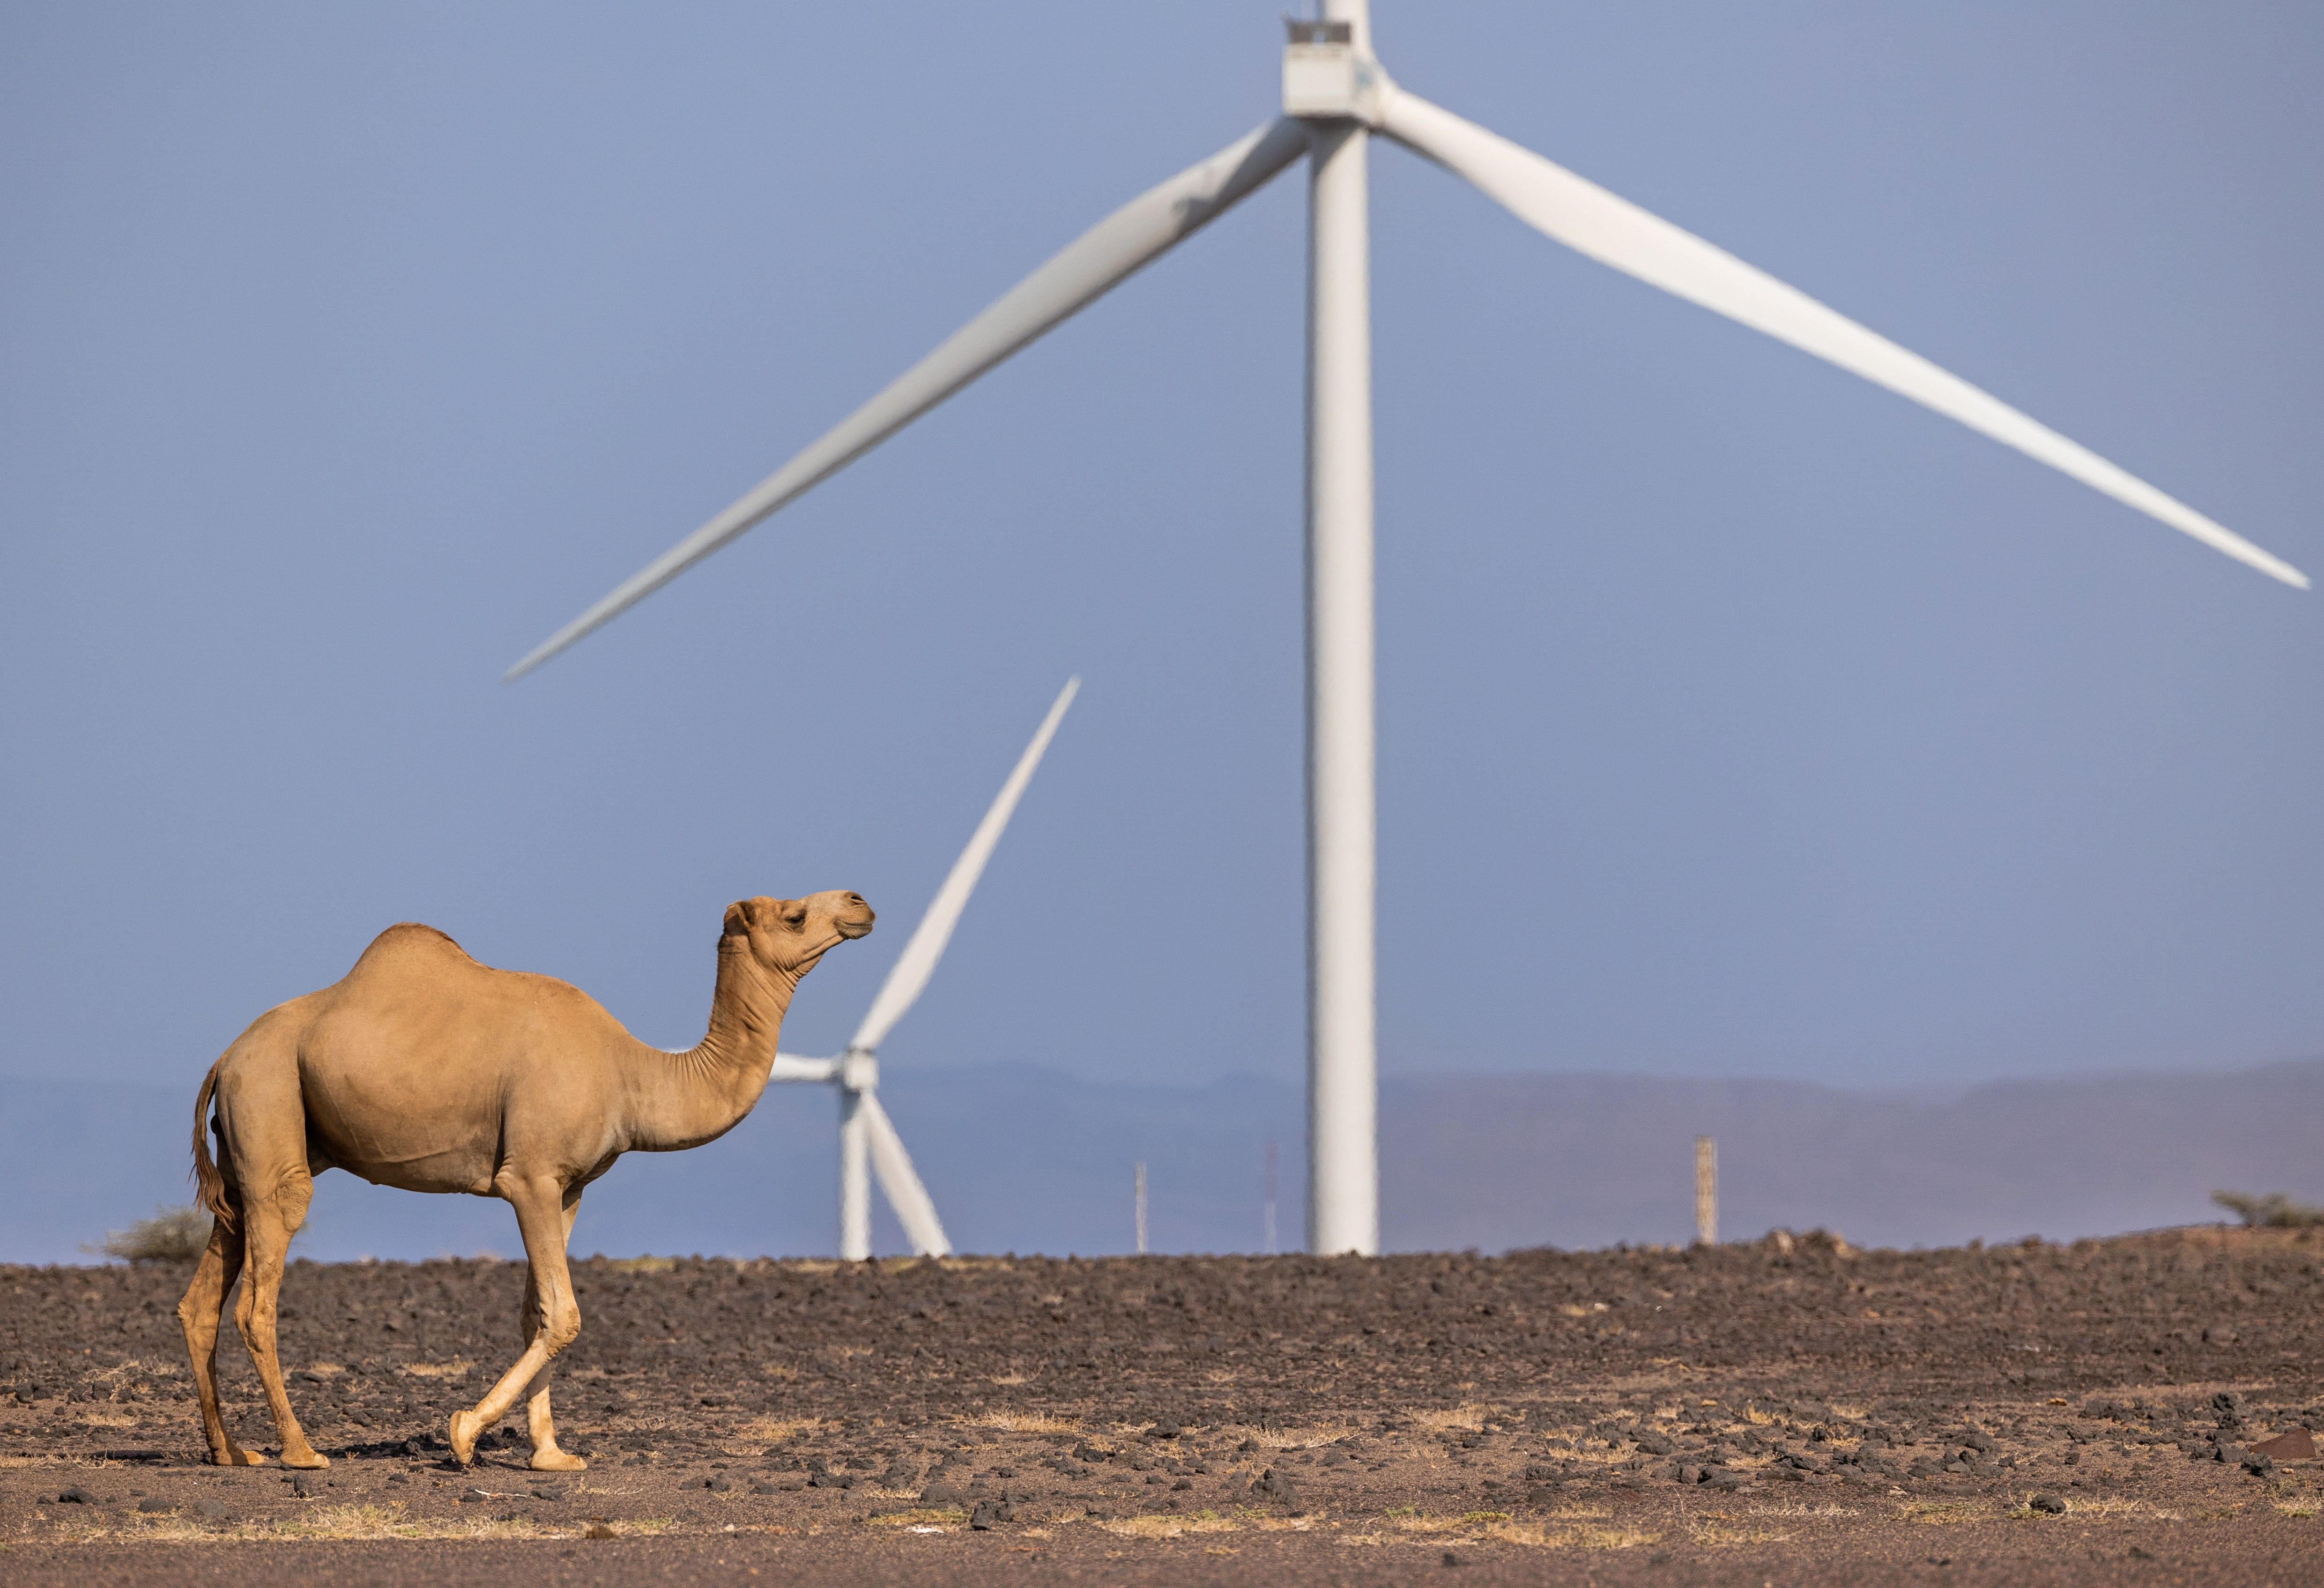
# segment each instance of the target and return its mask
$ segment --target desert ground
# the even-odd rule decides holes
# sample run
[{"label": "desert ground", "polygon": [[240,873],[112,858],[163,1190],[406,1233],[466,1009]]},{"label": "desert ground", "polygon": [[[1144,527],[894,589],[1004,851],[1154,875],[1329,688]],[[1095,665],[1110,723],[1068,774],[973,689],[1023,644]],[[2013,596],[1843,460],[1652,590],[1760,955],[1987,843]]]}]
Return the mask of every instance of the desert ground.
[{"label": "desert ground", "polygon": [[[520,1414],[463,1471],[447,1460],[444,1426],[515,1353],[521,1266],[487,1260],[294,1266],[283,1289],[282,1356],[308,1431],[333,1465],[315,1473],[208,1468],[173,1310],[187,1273],[176,1265],[0,1269],[0,1572],[7,1583],[418,1583],[521,1572],[527,1582],[1109,1583],[1376,1582],[2311,1583],[2324,1580],[2324,1472],[2300,1454],[2324,1422],[2324,1233],[2205,1228],[2078,1243],[1860,1253],[1822,1236],[1683,1249],[1455,1256],[888,1260],[593,1260],[575,1265],[585,1332],[558,1370],[559,1433],[593,1464],[576,1476],[529,1473]],[[221,1354],[231,1423],[253,1449],[278,1448],[246,1360],[230,1337]]]}]

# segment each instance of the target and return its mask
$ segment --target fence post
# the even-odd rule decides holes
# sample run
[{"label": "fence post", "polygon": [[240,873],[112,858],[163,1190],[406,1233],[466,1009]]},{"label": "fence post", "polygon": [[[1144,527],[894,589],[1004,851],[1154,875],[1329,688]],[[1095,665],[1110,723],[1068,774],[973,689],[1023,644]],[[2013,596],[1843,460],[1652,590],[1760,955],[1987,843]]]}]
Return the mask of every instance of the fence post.
[{"label": "fence post", "polygon": [[1718,1241],[1717,1152],[1714,1138],[1702,1136],[1695,1140],[1695,1217],[1698,1244],[1715,1245]]},{"label": "fence post", "polygon": [[1146,1166],[1142,1161],[1136,1164],[1134,1196],[1136,1246],[1137,1252],[1141,1255],[1148,1253],[1148,1199]]}]

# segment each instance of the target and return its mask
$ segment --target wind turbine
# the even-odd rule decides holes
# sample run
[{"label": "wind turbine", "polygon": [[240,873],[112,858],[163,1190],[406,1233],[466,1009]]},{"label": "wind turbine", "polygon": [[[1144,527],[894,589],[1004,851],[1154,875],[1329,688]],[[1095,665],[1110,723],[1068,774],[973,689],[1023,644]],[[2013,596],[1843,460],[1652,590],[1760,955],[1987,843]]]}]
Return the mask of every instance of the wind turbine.
[{"label": "wind turbine", "polygon": [[1073,242],[819,439],[527,655],[508,676],[528,671],[675,577],[1199,230],[1304,155],[1310,171],[1306,508],[1309,1007],[1307,1246],[1314,1253],[1377,1250],[1373,549],[1367,159],[1376,131],[1471,182],[1532,227],[1599,262],[1820,357],[2016,449],[2289,586],[2308,587],[2300,570],[1991,395],[1708,243],[1546,160],[1397,87],[1372,52],[1366,0],[1323,0],[1321,21],[1291,23],[1283,64],[1284,115],[1129,202]]},{"label": "wind turbine", "polygon": [[924,1255],[946,1256],[952,1250],[936,1210],[891,1121],[877,1100],[879,1048],[926,987],[1017,805],[1079,688],[1078,677],[1068,679],[899,955],[843,1055],[813,1060],[779,1052],[770,1067],[770,1080],[831,1083],[840,1094],[839,1256],[859,1261],[871,1256],[869,1175],[875,1171],[895,1214],[916,1251]]}]

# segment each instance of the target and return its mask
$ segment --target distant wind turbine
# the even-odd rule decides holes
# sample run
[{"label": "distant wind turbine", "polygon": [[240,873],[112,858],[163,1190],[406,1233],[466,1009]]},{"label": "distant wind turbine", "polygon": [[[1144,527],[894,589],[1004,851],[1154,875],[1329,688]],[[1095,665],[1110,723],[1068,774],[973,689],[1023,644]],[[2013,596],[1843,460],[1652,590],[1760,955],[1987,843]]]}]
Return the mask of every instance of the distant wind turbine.
[{"label": "distant wind turbine", "polygon": [[1080,679],[1069,679],[949,873],[886,978],[845,1051],[836,1057],[812,1059],[778,1053],[771,1065],[770,1080],[829,1083],[840,1094],[839,1256],[859,1261],[871,1256],[869,1170],[874,1172],[914,1250],[924,1255],[945,1256],[952,1249],[932,1202],[895,1127],[877,1099],[879,1048],[924,991],[1017,805],[1078,690]]},{"label": "distant wind turbine", "polygon": [[1310,168],[1306,504],[1308,729],[1309,973],[1307,1248],[1318,1253],[1377,1251],[1373,508],[1367,162],[1370,134],[1379,132],[1470,181],[1527,224],[1587,256],[1831,363],[2006,445],[2287,585],[2308,587],[2300,570],[1993,396],[1710,244],[1541,157],[1397,87],[1372,53],[1366,0],[1323,0],[1321,21],[1291,23],[1283,65],[1284,115],[1133,199],[1065,248],[834,429],[516,663],[511,679],[531,669],[699,561],[1067,318],[1239,202],[1305,154]]}]

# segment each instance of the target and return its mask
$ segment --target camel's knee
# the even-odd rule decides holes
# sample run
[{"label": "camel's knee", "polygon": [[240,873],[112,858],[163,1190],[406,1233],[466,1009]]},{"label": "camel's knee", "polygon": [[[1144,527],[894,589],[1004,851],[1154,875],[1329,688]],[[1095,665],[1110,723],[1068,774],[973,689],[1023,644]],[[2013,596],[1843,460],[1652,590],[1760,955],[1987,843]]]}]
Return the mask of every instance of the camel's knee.
[{"label": "camel's knee", "polygon": [[577,1337],[581,1327],[581,1317],[576,1305],[568,1301],[548,1308],[541,1323],[540,1339],[545,1342],[551,1356],[560,1353]]}]

